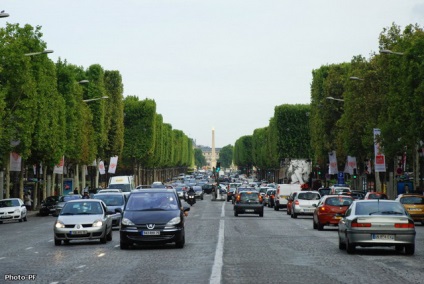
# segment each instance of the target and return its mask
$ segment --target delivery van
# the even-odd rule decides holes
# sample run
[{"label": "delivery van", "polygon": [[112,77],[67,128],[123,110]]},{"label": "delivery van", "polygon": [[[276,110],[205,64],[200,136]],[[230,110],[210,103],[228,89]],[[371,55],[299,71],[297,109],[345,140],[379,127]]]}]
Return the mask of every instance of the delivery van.
[{"label": "delivery van", "polygon": [[108,188],[119,189],[124,193],[128,193],[128,194],[133,190],[135,189],[135,184],[133,176],[114,176],[109,179],[109,181]]},{"label": "delivery van", "polygon": [[275,195],[274,210],[278,211],[281,208],[286,208],[288,200],[287,200],[291,193],[302,190],[301,189],[301,185],[299,184],[278,184],[277,189]]}]

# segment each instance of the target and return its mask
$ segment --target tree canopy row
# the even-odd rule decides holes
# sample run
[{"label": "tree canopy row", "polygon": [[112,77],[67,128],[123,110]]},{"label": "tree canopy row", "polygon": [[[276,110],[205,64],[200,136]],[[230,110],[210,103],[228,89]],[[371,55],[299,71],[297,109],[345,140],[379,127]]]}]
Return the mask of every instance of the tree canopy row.
[{"label": "tree canopy row", "polygon": [[[156,102],[150,99],[140,100],[134,96],[123,97],[123,83],[119,71],[104,70],[100,64],[94,64],[85,69],[60,59],[55,63],[41,52],[48,46],[42,39],[41,27],[23,26],[8,23],[0,31],[0,167],[8,169],[10,152],[16,152],[23,158],[23,167],[36,164],[38,168],[42,165],[43,174],[52,172],[53,167],[64,156],[69,175],[74,175],[78,181],[78,165],[92,165],[94,160],[103,160],[108,163],[110,157],[119,156],[118,171],[135,170],[154,168],[183,168],[191,165],[193,160],[192,142],[181,130],[172,129],[171,125],[163,122],[162,116],[156,113]],[[22,187],[20,193],[22,198]]]},{"label": "tree canopy row", "polygon": [[424,30],[417,25],[408,25],[402,30],[396,23],[391,26],[383,29],[379,36],[379,52],[372,53],[368,59],[360,55],[354,56],[350,62],[338,63],[323,66],[312,71],[311,96],[311,105],[287,105],[277,106],[268,126],[254,131],[253,135],[243,136],[236,141],[234,151],[234,161],[238,166],[253,165],[260,168],[271,169],[278,167],[280,162],[287,158],[309,158],[323,169],[327,167],[329,151],[336,150],[339,169],[343,169],[347,155],[357,157],[359,171],[364,171],[364,161],[372,160],[374,156],[374,145],[373,128],[381,129],[380,142],[387,160],[386,165],[392,173],[397,166],[398,157],[403,155],[407,158],[408,164],[405,170],[417,172],[418,154],[423,147],[424,135]]}]

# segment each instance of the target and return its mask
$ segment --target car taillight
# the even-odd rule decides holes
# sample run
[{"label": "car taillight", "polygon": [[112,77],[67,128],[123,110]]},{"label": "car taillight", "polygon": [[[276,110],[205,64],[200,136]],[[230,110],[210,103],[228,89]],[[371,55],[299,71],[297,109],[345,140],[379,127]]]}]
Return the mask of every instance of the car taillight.
[{"label": "car taillight", "polygon": [[371,227],[371,223],[358,223],[357,220],[353,220],[351,224],[351,227],[361,228],[362,227]]},{"label": "car taillight", "polygon": [[295,203],[295,205],[299,205],[299,201],[297,200],[293,203]]},{"label": "car taillight", "polygon": [[407,223],[395,223],[394,226],[396,228],[415,228],[415,226],[414,222],[410,221]]}]

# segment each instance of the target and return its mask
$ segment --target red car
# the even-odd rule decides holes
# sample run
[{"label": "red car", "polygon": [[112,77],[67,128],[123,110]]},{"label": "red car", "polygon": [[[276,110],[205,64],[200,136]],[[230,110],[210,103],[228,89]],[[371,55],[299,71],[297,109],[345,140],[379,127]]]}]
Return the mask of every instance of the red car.
[{"label": "red car", "polygon": [[292,193],[291,193],[289,197],[286,199],[288,200],[287,205],[287,215],[291,215],[292,208],[292,204],[294,199],[298,192],[296,191]]},{"label": "red car", "polygon": [[351,196],[341,195],[327,195],[322,197],[316,206],[313,216],[313,229],[323,230],[324,226],[333,225],[338,225],[338,223],[354,200]]}]

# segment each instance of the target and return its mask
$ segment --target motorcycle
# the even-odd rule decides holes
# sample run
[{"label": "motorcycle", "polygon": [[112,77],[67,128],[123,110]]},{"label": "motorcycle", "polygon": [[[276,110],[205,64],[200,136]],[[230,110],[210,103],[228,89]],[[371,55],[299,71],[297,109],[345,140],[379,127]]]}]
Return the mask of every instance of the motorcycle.
[{"label": "motorcycle", "polygon": [[196,202],[195,197],[195,193],[190,193],[192,192],[188,193],[187,198],[187,203],[191,205],[189,206],[193,206]]}]

